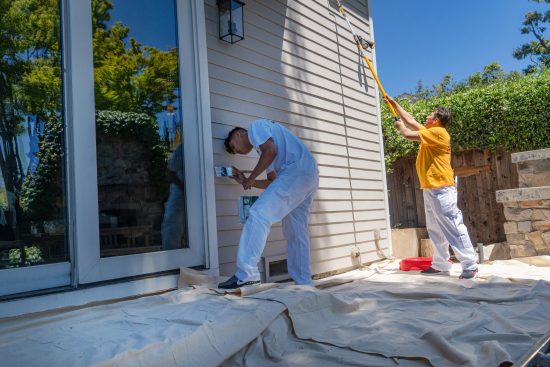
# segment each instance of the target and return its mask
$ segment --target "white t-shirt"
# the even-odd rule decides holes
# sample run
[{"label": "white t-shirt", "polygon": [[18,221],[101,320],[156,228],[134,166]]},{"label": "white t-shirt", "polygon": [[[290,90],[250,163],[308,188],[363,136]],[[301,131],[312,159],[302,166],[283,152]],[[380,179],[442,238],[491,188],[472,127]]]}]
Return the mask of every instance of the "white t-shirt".
[{"label": "white t-shirt", "polygon": [[251,143],[259,154],[261,154],[259,146],[263,144],[270,138],[272,138],[277,149],[277,154],[272,164],[268,167],[267,172],[275,171],[278,174],[284,170],[290,170],[294,172],[306,172],[317,173],[318,171],[316,162],[309,150],[303,142],[282,125],[271,120],[255,120],[250,125],[248,131],[248,137]]}]

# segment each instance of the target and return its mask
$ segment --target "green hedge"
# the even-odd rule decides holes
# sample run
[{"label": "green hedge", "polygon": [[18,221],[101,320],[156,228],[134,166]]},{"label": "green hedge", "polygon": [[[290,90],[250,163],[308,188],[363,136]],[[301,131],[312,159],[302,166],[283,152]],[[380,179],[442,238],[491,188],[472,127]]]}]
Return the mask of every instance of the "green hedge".
[{"label": "green hedge", "polygon": [[[494,149],[500,146],[511,151],[533,150],[550,147],[550,70],[545,70],[540,73],[525,75],[514,74],[504,79],[497,80],[487,85],[474,86],[426,99],[420,99],[415,101],[405,100],[400,101],[401,105],[414,116],[417,121],[423,123],[427,115],[431,113],[435,107],[447,107],[453,112],[453,122],[449,128],[453,150],[472,149]],[[384,102],[381,107],[384,138],[386,166],[389,171],[396,159],[416,154],[419,144],[405,140],[394,127],[394,119]]]}]

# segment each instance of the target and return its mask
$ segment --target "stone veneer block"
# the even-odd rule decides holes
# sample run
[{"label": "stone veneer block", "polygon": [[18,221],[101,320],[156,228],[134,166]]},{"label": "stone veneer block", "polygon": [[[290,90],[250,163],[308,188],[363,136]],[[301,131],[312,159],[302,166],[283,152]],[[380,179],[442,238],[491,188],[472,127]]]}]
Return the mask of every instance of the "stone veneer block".
[{"label": "stone veneer block", "polygon": [[547,231],[542,233],[542,237],[546,245],[546,246],[550,248],[550,231]]},{"label": "stone veneer block", "polygon": [[532,222],[532,227],[533,225],[534,229],[544,231],[550,230],[550,220],[548,221],[536,221]]},{"label": "stone veneer block", "polygon": [[529,151],[519,152],[511,154],[511,159],[512,163],[517,163],[531,161],[541,160],[546,159],[550,159],[550,148],[546,148],[548,149],[544,149]]},{"label": "stone veneer block", "polygon": [[502,242],[500,243],[495,243],[493,249],[490,254],[489,261],[500,260],[506,260],[511,259],[511,256],[510,247],[506,242]]},{"label": "stone veneer block", "polygon": [[504,212],[505,218],[509,221],[517,221],[515,222],[531,220],[532,218],[533,209],[510,208],[509,208],[505,207],[507,208],[504,208]]},{"label": "stone veneer block", "polygon": [[501,203],[512,202],[534,202],[542,200],[550,200],[550,186],[544,186],[540,187],[536,187],[515,189],[503,190],[497,190],[496,195],[497,202]]},{"label": "stone veneer block", "polygon": [[517,223],[517,232],[523,233],[527,233],[531,232],[532,228],[532,226],[531,221],[523,221]]},{"label": "stone veneer block", "polygon": [[507,241],[509,244],[513,244],[517,245],[522,243],[526,241],[526,235],[523,233],[514,233],[510,234],[506,234]]},{"label": "stone veneer block", "polygon": [[511,258],[525,257],[536,256],[538,255],[537,251],[533,243],[527,240],[524,244],[518,245],[509,244],[510,250],[510,254]]},{"label": "stone veneer block", "polygon": [[550,209],[533,209],[531,218],[536,221],[543,221],[550,220]]},{"label": "stone veneer block", "polygon": [[550,200],[533,200],[529,201],[521,201],[517,203],[518,205],[516,206],[523,208],[550,208]]},{"label": "stone veneer block", "polygon": [[538,231],[534,231],[526,235],[533,244],[534,245],[538,255],[550,255],[550,247],[547,246],[542,236],[542,232]]},{"label": "stone veneer block", "polygon": [[[518,233],[518,223],[514,222],[505,222],[504,225],[504,230],[505,234],[511,234]],[[530,232],[529,230],[528,232]]]},{"label": "stone veneer block", "polygon": [[512,162],[517,164],[517,168],[519,179],[519,184],[521,188],[528,187],[538,187],[547,185],[550,181],[550,149],[541,149],[541,150],[522,152],[511,154]]}]

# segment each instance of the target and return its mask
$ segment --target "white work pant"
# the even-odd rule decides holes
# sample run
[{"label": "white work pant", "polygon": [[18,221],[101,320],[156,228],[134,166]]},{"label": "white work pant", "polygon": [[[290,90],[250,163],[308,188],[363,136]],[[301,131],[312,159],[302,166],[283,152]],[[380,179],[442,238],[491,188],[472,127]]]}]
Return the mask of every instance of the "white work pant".
[{"label": "white work pant", "polygon": [[271,226],[276,222],[282,220],[283,231],[287,244],[287,267],[290,275],[297,284],[311,284],[310,257],[310,243],[308,233],[309,210],[315,193],[318,187],[319,178],[317,172],[292,172],[282,171],[260,196],[250,209],[249,216],[245,224],[241,236],[237,256],[237,270],[235,274],[241,281],[251,281],[260,280],[258,264],[265,245]]},{"label": "white work pant", "polygon": [[184,234],[185,226],[185,196],[183,191],[175,184],[171,184],[169,197],[165,204],[165,209],[161,228],[162,240],[162,246],[163,250],[181,249],[182,245],[182,238]]},{"label": "white work pant", "polygon": [[461,263],[463,270],[472,270],[477,268],[476,254],[469,237],[467,229],[463,222],[463,216],[461,211],[457,206],[457,192],[455,186],[447,186],[435,189],[424,189],[423,194],[426,217],[426,224],[429,236],[434,244],[434,254],[432,262],[432,267],[437,270],[444,271],[449,271],[452,265],[448,261],[450,257],[449,248],[449,244],[452,248],[457,258]]}]

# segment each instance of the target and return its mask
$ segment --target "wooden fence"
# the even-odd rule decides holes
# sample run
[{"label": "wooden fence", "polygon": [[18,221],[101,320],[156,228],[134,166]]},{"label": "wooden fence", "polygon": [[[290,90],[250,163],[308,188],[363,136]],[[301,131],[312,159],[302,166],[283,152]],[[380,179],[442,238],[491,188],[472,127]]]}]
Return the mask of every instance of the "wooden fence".
[{"label": "wooden fence", "polygon": [[[518,177],[516,167],[511,161],[511,153],[500,149],[495,151],[481,150],[469,150],[452,153],[452,165],[458,178],[458,205],[464,216],[464,221],[468,229],[473,244],[480,242],[487,244],[506,241],[503,226],[505,220],[502,205],[497,203],[495,193],[498,190],[518,188]],[[415,168],[415,157],[402,159],[394,164],[392,173],[388,174],[388,189],[390,205],[390,220],[392,228],[405,228],[426,227],[423,198]]]}]

